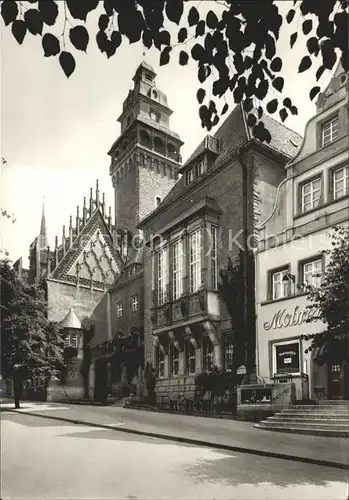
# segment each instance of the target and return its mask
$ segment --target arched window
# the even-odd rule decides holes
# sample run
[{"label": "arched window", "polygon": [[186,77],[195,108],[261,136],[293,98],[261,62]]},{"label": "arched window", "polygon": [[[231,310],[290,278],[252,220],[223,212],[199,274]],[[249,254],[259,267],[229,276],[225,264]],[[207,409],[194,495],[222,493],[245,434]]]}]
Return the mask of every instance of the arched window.
[{"label": "arched window", "polygon": [[178,154],[177,155],[177,150],[176,146],[173,143],[169,142],[168,142],[167,146],[167,150],[168,156],[172,158],[173,159],[177,158]]},{"label": "arched window", "polygon": [[153,96],[156,100],[158,96],[158,94],[156,90],[155,90],[153,90]]},{"label": "arched window", "polygon": [[163,154],[165,154],[165,144],[163,140],[159,136],[155,136],[154,141],[154,149],[159,152]]},{"label": "arched window", "polygon": [[122,150],[125,151],[127,149],[128,145],[128,139],[124,139],[121,146]]},{"label": "arched window", "polygon": [[141,129],[140,132],[140,140],[141,144],[149,149],[151,149],[151,137],[149,133],[145,129]]}]

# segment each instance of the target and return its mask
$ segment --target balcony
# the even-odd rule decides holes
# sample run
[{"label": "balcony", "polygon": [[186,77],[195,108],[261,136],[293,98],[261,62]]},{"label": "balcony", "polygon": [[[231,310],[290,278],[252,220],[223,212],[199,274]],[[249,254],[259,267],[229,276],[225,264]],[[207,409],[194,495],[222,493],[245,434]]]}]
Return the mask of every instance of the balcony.
[{"label": "balcony", "polygon": [[220,320],[220,306],[218,292],[202,289],[195,293],[182,295],[178,300],[170,300],[165,296],[165,303],[159,306],[154,307],[151,311],[151,317],[154,333],[159,333],[169,331],[167,330],[178,328],[208,319],[215,321]]}]

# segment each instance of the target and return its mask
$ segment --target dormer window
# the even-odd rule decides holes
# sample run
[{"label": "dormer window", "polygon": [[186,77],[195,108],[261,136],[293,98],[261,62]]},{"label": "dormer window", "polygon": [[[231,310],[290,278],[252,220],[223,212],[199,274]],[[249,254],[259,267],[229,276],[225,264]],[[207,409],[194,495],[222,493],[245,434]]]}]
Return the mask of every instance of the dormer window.
[{"label": "dormer window", "polygon": [[196,166],[196,177],[197,177],[201,176],[204,172],[204,161],[199,162]]},{"label": "dormer window", "polygon": [[194,180],[193,169],[191,169],[187,171],[186,176],[186,184],[190,184]]},{"label": "dormer window", "polygon": [[337,114],[333,116],[322,125],[322,146],[325,146],[331,143],[335,140],[337,139],[339,132],[339,119],[338,112]]}]

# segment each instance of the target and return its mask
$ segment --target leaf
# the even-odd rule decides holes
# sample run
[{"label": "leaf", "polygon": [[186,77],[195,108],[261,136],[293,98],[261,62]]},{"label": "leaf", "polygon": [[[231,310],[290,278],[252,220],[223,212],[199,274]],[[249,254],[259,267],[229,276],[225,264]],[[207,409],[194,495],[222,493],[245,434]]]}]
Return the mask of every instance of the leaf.
[{"label": "leaf", "polygon": [[198,71],[198,78],[201,84],[202,83],[206,80],[206,69],[204,65],[200,65]]},{"label": "leaf", "polygon": [[204,61],[206,58],[206,50],[200,44],[196,44],[192,47],[191,54],[194,60],[200,61]]},{"label": "leaf", "polygon": [[282,62],[281,58],[277,57],[273,59],[270,65],[270,69],[274,72],[279,72],[282,68]]},{"label": "leaf", "polygon": [[11,0],[8,1],[3,1],[1,5],[1,14],[3,18],[4,22],[6,26],[15,20],[18,14],[18,7],[16,2]]},{"label": "leaf", "polygon": [[226,113],[228,111],[229,107],[227,103],[225,103],[222,109],[221,114],[222,115]]},{"label": "leaf", "polygon": [[105,31],[107,29],[109,22],[109,17],[105,14],[101,14],[98,21],[99,30],[101,31]]},{"label": "leaf", "polygon": [[122,41],[122,37],[119,31],[115,30],[114,30],[111,35],[111,41],[115,50],[121,45]]},{"label": "leaf", "polygon": [[282,108],[279,112],[280,117],[283,123],[285,121],[288,116],[287,110],[284,108]]},{"label": "leaf", "polygon": [[160,55],[160,66],[163,66],[168,64],[170,60],[170,55],[171,47],[167,46],[166,46],[162,51]]},{"label": "leaf", "polygon": [[295,15],[295,11],[294,9],[290,9],[287,14],[286,16],[286,20],[289,25],[292,21]]},{"label": "leaf", "polygon": [[199,88],[197,92],[197,100],[200,105],[203,101],[206,95],[206,93],[204,89],[203,88]]},{"label": "leaf", "polygon": [[35,9],[30,9],[25,12],[24,17],[25,22],[28,30],[34,35],[40,34],[42,33],[43,25],[43,21],[41,17],[41,15],[39,11]]},{"label": "leaf", "polygon": [[325,67],[322,65],[321,65],[316,72],[316,81],[318,81],[321,77],[324,71],[325,71]]},{"label": "leaf", "polygon": [[165,30],[163,30],[159,32],[159,36],[160,46],[163,45],[167,45],[167,46],[171,45],[171,38],[169,32]]},{"label": "leaf", "polygon": [[310,91],[309,98],[310,96],[310,100],[313,100],[314,98],[320,91],[321,90],[319,86],[314,86]]},{"label": "leaf", "polygon": [[292,49],[297,39],[298,35],[298,33],[296,32],[292,34],[291,33],[290,40],[290,45],[291,49]]},{"label": "leaf", "polygon": [[50,33],[46,33],[42,38],[42,46],[44,50],[44,53],[45,57],[54,56],[60,53],[60,43],[56,36],[55,36]]},{"label": "leaf", "polygon": [[247,123],[249,127],[252,127],[256,124],[257,120],[255,115],[253,114],[249,114],[247,118]]},{"label": "leaf", "polygon": [[56,3],[52,0],[41,0],[38,4],[38,8],[40,12],[43,22],[47,25],[52,26],[55,24],[58,14],[58,7]]},{"label": "leaf", "polygon": [[335,52],[333,43],[331,40],[327,39],[321,44],[321,48],[323,63],[324,68],[328,69],[332,69],[336,62],[337,58],[336,52]]},{"label": "leaf", "polygon": [[278,100],[276,99],[272,99],[274,100],[269,101],[266,107],[267,111],[271,114],[275,112],[277,112],[276,111],[278,107]]},{"label": "leaf", "polygon": [[108,39],[106,33],[103,31],[99,31],[96,36],[97,45],[99,49],[102,53],[107,51]]},{"label": "leaf", "polygon": [[284,79],[281,77],[276,77],[272,82],[272,86],[281,93],[284,86]]},{"label": "leaf", "polygon": [[304,56],[302,59],[298,69],[298,73],[301,73],[307,70],[311,67],[312,63],[312,62],[309,56],[307,55],[308,56]]},{"label": "leaf", "polygon": [[144,30],[142,36],[143,45],[147,48],[151,48],[151,47],[153,43],[153,36],[151,31],[149,30]]},{"label": "leaf", "polygon": [[243,107],[246,112],[248,112],[252,110],[253,106],[253,100],[250,98],[246,99],[245,99],[243,103]]},{"label": "leaf", "polygon": [[73,18],[78,19],[85,21],[89,12],[96,9],[99,3],[99,0],[83,0],[85,1],[77,0],[66,0],[66,4]]},{"label": "leaf", "polygon": [[283,104],[285,107],[290,108],[292,105],[291,99],[287,97],[287,98],[284,99]]},{"label": "leaf", "polygon": [[188,32],[187,34],[187,29],[183,27],[183,28],[180,29],[178,33],[178,43],[183,43],[187,38]]},{"label": "leaf", "polygon": [[188,63],[189,56],[188,56],[187,52],[183,51],[180,51],[179,58],[179,64],[182,66],[187,65]]},{"label": "leaf", "polygon": [[205,34],[205,29],[206,25],[204,20],[200,20],[196,26],[195,37],[202,36]]},{"label": "leaf", "polygon": [[27,29],[25,22],[22,20],[15,20],[12,24],[11,28],[13,36],[14,36],[16,40],[20,45],[23,42]]},{"label": "leaf", "polygon": [[[258,118],[261,119],[263,115],[263,109],[260,105],[257,110],[258,114]],[[263,124],[262,122],[262,126],[264,126]]]},{"label": "leaf", "polygon": [[290,109],[290,111],[292,115],[298,115],[298,110],[296,106],[291,106]]},{"label": "leaf", "polygon": [[62,51],[59,57],[59,61],[62,68],[66,76],[69,78],[74,71],[76,65],[75,60],[71,53],[70,52]]},{"label": "leaf", "polygon": [[306,42],[308,52],[311,54],[318,52],[319,48],[318,40],[316,37],[312,37],[307,40],[307,44]]},{"label": "leaf", "polygon": [[199,22],[200,18],[199,14],[196,8],[195,7],[191,7],[191,8],[188,15],[188,23],[190,27],[195,25]]},{"label": "leaf", "polygon": [[312,24],[313,24],[311,19],[310,19],[303,21],[302,28],[303,32],[305,35],[309,34],[312,29]]},{"label": "leaf", "polygon": [[206,24],[209,28],[214,29],[217,27],[218,23],[218,19],[215,13],[211,10],[210,10],[207,15],[206,18]]},{"label": "leaf", "polygon": [[69,37],[71,41],[71,42],[75,48],[82,51],[86,51],[89,41],[89,35],[86,28],[82,25],[78,25],[70,29],[69,33]]},{"label": "leaf", "polygon": [[183,0],[167,0],[165,8],[166,16],[167,14],[168,19],[178,25],[182,16],[184,7],[183,2]]}]

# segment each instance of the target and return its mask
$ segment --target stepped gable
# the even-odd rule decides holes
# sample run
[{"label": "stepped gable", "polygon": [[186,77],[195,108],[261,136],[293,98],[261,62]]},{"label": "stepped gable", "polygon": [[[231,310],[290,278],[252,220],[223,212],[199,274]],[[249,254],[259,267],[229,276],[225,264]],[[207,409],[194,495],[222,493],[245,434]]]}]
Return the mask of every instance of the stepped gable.
[{"label": "stepped gable", "polygon": [[59,246],[57,236],[55,250],[50,253],[53,260],[52,271],[47,278],[59,281],[104,290],[114,284],[120,275],[124,265],[121,255],[114,245],[112,235],[111,209],[106,217],[104,194],[102,203],[99,198],[98,180],[97,182],[95,199],[93,197],[91,188],[90,193],[89,207],[87,210],[85,197],[81,219],[79,208],[77,206],[76,223],[74,228],[70,217],[69,234],[67,238],[64,225],[62,235],[62,242]]},{"label": "stepped gable", "polygon": [[[218,155],[210,168],[209,167],[208,174],[217,169],[225,163],[236,154],[239,149],[252,141],[260,142],[253,138],[250,130],[246,122],[247,114],[240,103],[232,111],[228,117],[222,124],[213,137],[209,135],[203,140],[182,167],[181,172],[184,170],[206,150],[211,151]],[[262,119],[266,128],[270,131],[272,138],[270,144],[265,144],[266,147],[284,156],[286,160],[290,160],[297,154],[302,142],[302,136],[265,114]],[[186,186],[184,177],[181,177],[163,201],[161,207],[170,202],[184,193],[186,189],[191,189],[192,185]],[[217,147],[218,140],[220,147],[219,151]],[[205,149],[205,140],[207,145]]]}]

